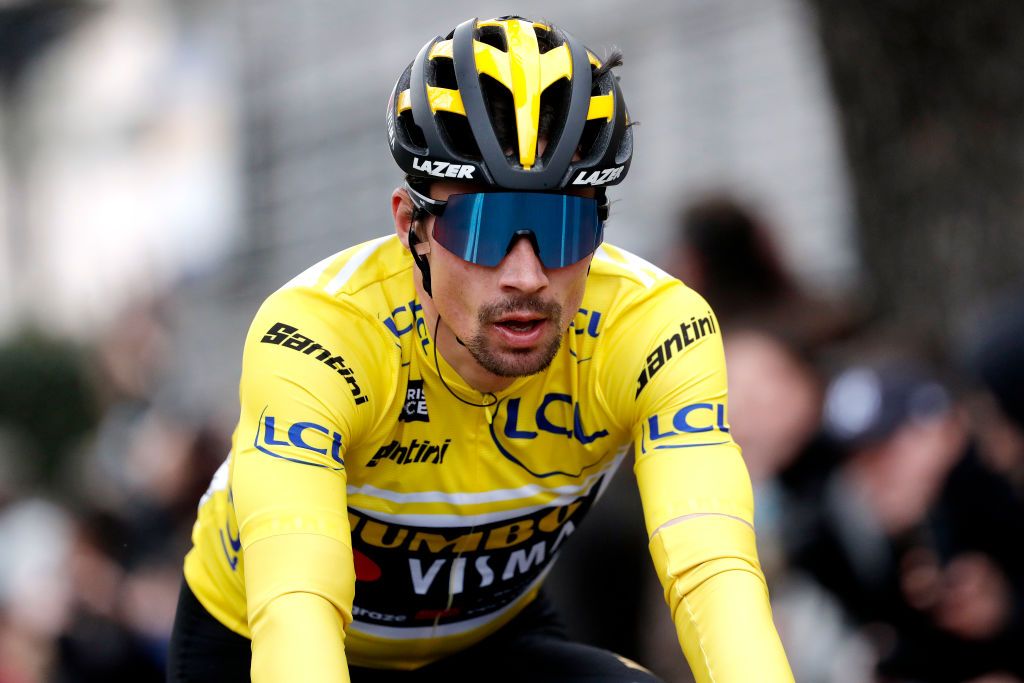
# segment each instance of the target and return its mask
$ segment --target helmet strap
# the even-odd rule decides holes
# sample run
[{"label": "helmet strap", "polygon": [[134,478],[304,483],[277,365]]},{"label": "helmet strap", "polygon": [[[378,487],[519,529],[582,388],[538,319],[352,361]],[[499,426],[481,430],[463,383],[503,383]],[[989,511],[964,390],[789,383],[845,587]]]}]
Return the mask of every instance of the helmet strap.
[{"label": "helmet strap", "polygon": [[[415,229],[411,228],[408,235],[408,239],[410,251],[416,265],[421,271],[423,287],[428,296],[432,297],[430,267],[427,258],[420,250],[419,245],[429,246],[415,234]],[[414,211],[413,224],[418,219]]]}]

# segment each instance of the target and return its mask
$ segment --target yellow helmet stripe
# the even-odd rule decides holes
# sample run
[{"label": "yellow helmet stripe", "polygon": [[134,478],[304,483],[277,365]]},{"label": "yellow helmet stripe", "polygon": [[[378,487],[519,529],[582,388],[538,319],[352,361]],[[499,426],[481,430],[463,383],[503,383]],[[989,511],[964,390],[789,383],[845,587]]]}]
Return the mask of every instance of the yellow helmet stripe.
[{"label": "yellow helmet stripe", "polygon": [[474,49],[477,72],[490,76],[501,83],[511,91],[513,87],[513,82],[509,55],[495,47],[478,41],[474,41]]},{"label": "yellow helmet stripe", "polygon": [[[445,111],[465,116],[465,111],[460,93],[456,90],[427,86],[427,95],[432,112]],[[411,109],[410,91],[408,89],[401,92],[398,97],[397,112],[400,114],[404,111]]]},{"label": "yellow helmet stripe", "polygon": [[541,93],[553,83],[562,78],[572,79],[572,60],[568,44],[564,44],[556,48],[548,51],[540,56],[540,87]]},{"label": "yellow helmet stripe", "polygon": [[614,96],[610,93],[605,95],[591,96],[587,116],[587,120],[603,118],[609,121],[613,118],[614,110]]},{"label": "yellow helmet stripe", "polygon": [[532,23],[517,19],[502,22],[509,49],[509,58],[512,76],[512,91],[518,137],[519,155],[521,165],[525,170],[530,168],[535,164],[538,135],[541,86],[540,52],[536,33]]},{"label": "yellow helmet stripe", "polygon": [[451,59],[453,58],[452,45],[452,40],[443,40],[435,43],[432,47],[428,55],[429,60],[438,57],[445,57]]},{"label": "yellow helmet stripe", "polygon": [[[535,166],[539,132],[540,96],[547,88],[560,79],[573,77],[573,64],[569,47],[566,43],[541,55],[535,29],[550,30],[548,26],[519,19],[482,21],[477,23],[477,27],[490,26],[498,27],[504,31],[508,52],[474,39],[474,53],[477,72],[494,78],[512,93],[520,163],[525,170]],[[427,94],[432,112],[444,111],[466,115],[459,90],[427,86]],[[614,112],[614,102],[612,94],[591,97],[587,118],[612,120]],[[435,43],[429,51],[428,58],[453,58],[453,40],[443,40]],[[399,113],[411,108],[410,94],[407,89],[398,95],[397,109]],[[600,60],[588,50],[586,54],[591,65],[600,66]]]},{"label": "yellow helmet stripe", "polygon": [[465,116],[465,111],[460,93],[457,90],[428,86],[427,91],[428,98],[432,112],[445,111],[458,114]]},{"label": "yellow helmet stripe", "polygon": [[396,110],[399,115],[401,112],[411,109],[410,89],[407,89],[400,92],[398,98],[396,106]]}]

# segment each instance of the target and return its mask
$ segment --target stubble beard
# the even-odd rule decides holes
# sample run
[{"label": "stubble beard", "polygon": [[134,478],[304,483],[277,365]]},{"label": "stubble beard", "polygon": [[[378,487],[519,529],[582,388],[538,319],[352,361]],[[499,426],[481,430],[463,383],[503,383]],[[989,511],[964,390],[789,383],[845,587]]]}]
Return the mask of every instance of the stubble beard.
[{"label": "stubble beard", "polygon": [[[564,332],[561,325],[562,307],[556,302],[543,300],[538,297],[526,297],[506,300],[498,303],[484,305],[478,313],[478,332],[464,342],[465,347],[479,364],[490,373],[502,377],[521,377],[540,373],[549,367],[560,349]],[[546,318],[554,332],[548,341],[541,340],[540,345],[529,349],[499,349],[488,338],[485,332],[497,319],[505,314],[527,312]]]}]

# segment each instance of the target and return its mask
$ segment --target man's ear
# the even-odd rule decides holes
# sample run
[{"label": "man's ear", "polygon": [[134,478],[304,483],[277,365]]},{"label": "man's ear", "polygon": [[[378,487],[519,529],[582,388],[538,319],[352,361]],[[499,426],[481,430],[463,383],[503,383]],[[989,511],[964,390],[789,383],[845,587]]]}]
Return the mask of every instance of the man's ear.
[{"label": "man's ear", "polygon": [[391,199],[391,205],[395,228],[396,232],[404,246],[409,249],[409,233],[412,228],[414,208],[413,204],[404,188],[396,188],[393,193]]}]

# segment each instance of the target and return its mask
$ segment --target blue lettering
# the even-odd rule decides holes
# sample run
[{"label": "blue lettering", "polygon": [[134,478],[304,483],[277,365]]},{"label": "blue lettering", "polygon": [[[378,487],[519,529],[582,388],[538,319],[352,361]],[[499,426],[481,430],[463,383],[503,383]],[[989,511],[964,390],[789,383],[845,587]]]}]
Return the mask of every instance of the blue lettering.
[{"label": "blue lettering", "polygon": [[265,425],[264,442],[269,445],[284,446],[290,445],[288,441],[279,441],[274,438],[275,432],[275,418],[271,416],[267,416],[265,419]]},{"label": "blue lettering", "polygon": [[232,536],[230,528],[230,524],[227,520],[225,523],[224,530],[225,531],[232,550],[236,553],[241,550],[242,546],[240,539],[240,534]]},{"label": "blue lettering", "polygon": [[330,434],[329,430],[322,426],[311,422],[296,422],[290,428],[288,434],[290,442],[297,447],[312,451],[324,455],[327,453],[326,449],[321,449],[313,447],[304,441],[302,434],[306,429],[312,429],[325,435]]},{"label": "blue lettering", "polygon": [[535,432],[527,431],[519,431],[517,426],[520,402],[520,398],[509,399],[507,411],[508,417],[504,431],[505,435],[510,438],[515,438],[532,439],[539,435]]},{"label": "blue lettering", "polygon": [[690,414],[697,410],[714,410],[714,406],[709,403],[698,403],[683,407],[673,416],[673,424],[675,428],[683,432],[690,433],[699,433],[712,431],[715,427],[711,425],[704,427],[697,427],[690,424],[689,419]]},{"label": "blue lettering", "polygon": [[[323,426],[313,422],[297,422],[291,425],[288,431],[288,441],[276,439],[276,429],[275,416],[264,416],[264,444],[271,446],[292,446],[324,455],[328,454],[326,448],[317,448],[306,442],[303,435],[306,430],[313,430],[331,438],[331,458],[344,467],[344,461],[341,454],[343,439],[341,432],[334,432]],[[254,440],[254,446],[260,451],[275,457],[283,457],[261,446]],[[324,467],[325,465],[297,460],[290,458],[283,459]]]},{"label": "blue lettering", "polygon": [[572,398],[569,394],[551,393],[545,396],[540,407],[536,413],[536,420],[538,428],[546,432],[571,438],[573,435],[569,429],[555,425],[546,416],[546,410],[548,405],[556,401],[572,404]]},{"label": "blue lettering", "polygon": [[652,441],[677,435],[677,432],[670,431],[662,433],[660,430],[659,420],[657,415],[649,417],[649,422],[650,438]]},{"label": "blue lettering", "polygon": [[219,530],[219,534],[223,551],[232,571],[236,571],[239,559],[238,555],[232,555],[225,543],[223,530]]},{"label": "blue lettering", "polygon": [[425,351],[429,343],[426,322],[423,317],[419,314],[423,307],[414,300],[409,302],[410,310],[414,317],[417,335],[421,340],[421,345]]},{"label": "blue lettering", "polygon": [[729,433],[730,431],[725,419],[725,404],[717,404],[717,426],[719,430],[725,433]]},{"label": "blue lettering", "polygon": [[407,310],[406,306],[401,306],[394,309],[391,313],[391,318],[385,320],[384,323],[396,337],[400,337],[412,330],[413,326],[412,322],[406,328],[398,329],[396,320],[398,314]]},{"label": "blue lettering", "polygon": [[583,308],[579,308],[578,312],[590,321],[584,321],[585,324],[577,325],[575,319],[572,324],[575,329],[575,334],[580,335],[585,332],[590,336],[595,338],[598,337],[598,328],[600,321],[601,313],[597,311],[589,311]]},{"label": "blue lettering", "polygon": [[[397,307],[391,311],[390,317],[384,320],[385,326],[391,331],[394,336],[399,337],[403,336],[413,330],[415,325],[418,336],[425,339],[425,322],[417,313],[422,310],[422,306],[414,300],[405,305]],[[412,321],[406,326],[400,329],[397,322],[397,317],[404,312],[409,312],[412,316]]]},{"label": "blue lettering", "polygon": [[[571,394],[557,393],[547,393],[543,398],[539,407],[536,411],[534,417],[536,427],[539,431],[531,431],[519,428],[521,398],[509,399],[507,406],[507,418],[503,434],[509,438],[532,439],[537,437],[540,431],[558,436],[574,438],[582,444],[587,445],[610,434],[607,430],[602,429],[589,433],[582,421],[580,404],[573,401]],[[561,403],[572,408],[573,419],[572,426],[557,424],[546,414],[553,403]]]},{"label": "blue lettering", "polygon": [[342,442],[342,435],[338,432],[334,432],[332,438],[332,458],[343,466],[345,461],[341,458],[340,453]]},{"label": "blue lettering", "polygon": [[579,403],[574,404],[574,436],[581,444],[586,445],[598,439],[608,435],[608,431],[603,429],[595,432],[589,435],[586,434],[582,421]]}]

